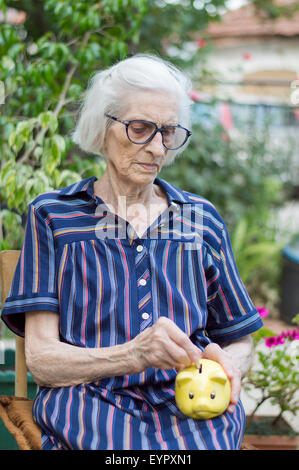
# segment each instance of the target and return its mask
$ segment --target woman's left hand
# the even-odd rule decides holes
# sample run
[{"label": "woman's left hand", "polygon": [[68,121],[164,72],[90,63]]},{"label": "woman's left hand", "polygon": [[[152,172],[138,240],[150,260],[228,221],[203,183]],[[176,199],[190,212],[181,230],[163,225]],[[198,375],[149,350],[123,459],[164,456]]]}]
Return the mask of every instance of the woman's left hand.
[{"label": "woman's left hand", "polygon": [[202,358],[212,360],[219,363],[223,368],[231,383],[231,398],[230,403],[227,409],[229,413],[233,412],[238,401],[241,389],[241,372],[233,363],[231,356],[225,351],[216,343],[211,343],[206,346],[203,353]]}]

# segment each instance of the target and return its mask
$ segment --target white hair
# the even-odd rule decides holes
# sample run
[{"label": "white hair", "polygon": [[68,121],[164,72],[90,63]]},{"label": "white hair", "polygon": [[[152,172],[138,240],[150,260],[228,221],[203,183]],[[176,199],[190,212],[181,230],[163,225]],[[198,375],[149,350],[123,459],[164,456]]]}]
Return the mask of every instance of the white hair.
[{"label": "white hair", "polygon": [[[163,91],[174,95],[179,105],[179,124],[190,130],[191,126],[191,110],[192,100],[188,97],[191,90],[191,80],[177,68],[168,62],[152,55],[138,54],[121,61],[105,70],[97,72],[90,79],[85,96],[81,105],[75,129],[72,135],[72,139],[83,151],[104,156],[102,150],[106,132],[111,122],[105,115],[105,113],[113,115],[117,117],[124,112],[128,104],[126,99],[129,93],[141,90]],[[164,164],[170,164],[178,153],[181,153],[188,144],[188,140],[184,146],[176,150],[168,150]]]}]

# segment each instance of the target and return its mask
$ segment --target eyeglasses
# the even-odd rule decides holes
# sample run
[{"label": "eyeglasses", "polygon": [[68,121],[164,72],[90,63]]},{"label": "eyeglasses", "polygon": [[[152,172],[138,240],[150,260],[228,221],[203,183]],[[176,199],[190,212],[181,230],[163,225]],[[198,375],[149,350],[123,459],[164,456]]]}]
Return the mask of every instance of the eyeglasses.
[{"label": "eyeglasses", "polygon": [[141,145],[150,142],[159,131],[162,136],[162,143],[165,148],[169,150],[175,150],[183,146],[192,134],[189,130],[179,125],[170,125],[159,128],[156,123],[144,120],[122,120],[106,113],[105,116],[126,126],[127,137],[132,143]]}]

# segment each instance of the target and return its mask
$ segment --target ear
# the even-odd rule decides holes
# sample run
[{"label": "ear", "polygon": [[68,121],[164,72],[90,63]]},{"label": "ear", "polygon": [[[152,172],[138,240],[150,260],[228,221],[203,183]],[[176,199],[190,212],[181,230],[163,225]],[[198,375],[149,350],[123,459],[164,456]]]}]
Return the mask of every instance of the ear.
[{"label": "ear", "polygon": [[177,376],[176,381],[177,385],[181,387],[192,381],[194,376],[192,373],[188,372],[181,371]]},{"label": "ear", "polygon": [[219,370],[215,374],[211,375],[210,379],[211,381],[215,381],[223,385],[228,381],[228,378],[224,372]]}]

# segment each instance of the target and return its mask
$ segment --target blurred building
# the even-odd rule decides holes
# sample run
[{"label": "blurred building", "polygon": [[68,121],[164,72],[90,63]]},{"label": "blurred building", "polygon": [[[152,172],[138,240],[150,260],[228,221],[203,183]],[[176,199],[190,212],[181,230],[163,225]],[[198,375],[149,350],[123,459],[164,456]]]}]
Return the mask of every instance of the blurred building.
[{"label": "blurred building", "polygon": [[[299,11],[289,17],[281,16],[276,19],[271,19],[265,12],[256,9],[254,4],[250,3],[237,9],[228,12],[223,15],[221,22],[210,23],[208,29],[197,38],[198,45],[205,45],[208,40],[213,46],[213,50],[208,54],[206,66],[215,75],[215,82],[208,83],[200,86],[200,90],[205,96],[216,97],[225,102],[221,110],[223,122],[227,124],[227,128],[232,127],[234,121],[233,116],[240,117],[241,121],[251,117],[257,125],[262,125],[269,117],[273,124],[279,127],[297,128],[299,124]],[[276,0],[280,5],[286,7],[298,4],[298,0]],[[238,113],[240,105],[242,112]]]}]

